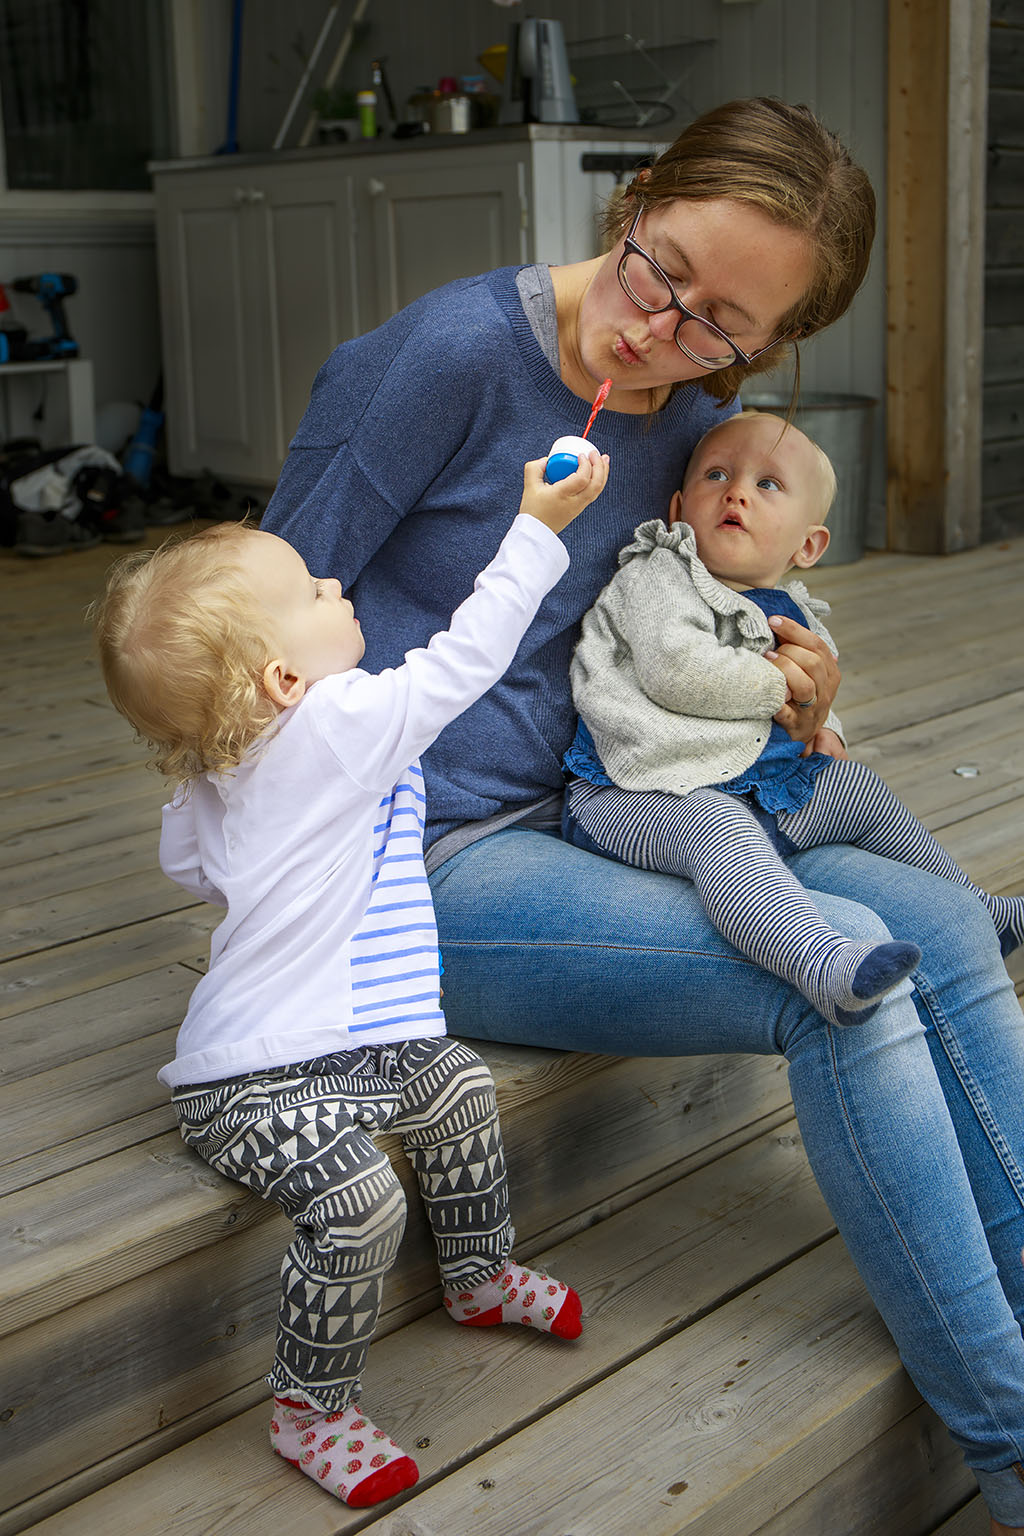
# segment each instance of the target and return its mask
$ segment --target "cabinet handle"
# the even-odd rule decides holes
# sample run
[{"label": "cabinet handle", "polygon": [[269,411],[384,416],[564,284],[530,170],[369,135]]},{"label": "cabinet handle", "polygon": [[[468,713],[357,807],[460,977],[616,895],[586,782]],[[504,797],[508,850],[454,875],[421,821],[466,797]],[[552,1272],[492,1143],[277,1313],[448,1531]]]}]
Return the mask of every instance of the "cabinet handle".
[{"label": "cabinet handle", "polygon": [[377,178],[371,176],[368,181],[368,190],[371,196],[377,197],[386,192],[386,184]]},{"label": "cabinet handle", "polygon": [[264,190],[257,188],[249,188],[247,196],[249,203],[259,203],[265,201],[266,194]]}]

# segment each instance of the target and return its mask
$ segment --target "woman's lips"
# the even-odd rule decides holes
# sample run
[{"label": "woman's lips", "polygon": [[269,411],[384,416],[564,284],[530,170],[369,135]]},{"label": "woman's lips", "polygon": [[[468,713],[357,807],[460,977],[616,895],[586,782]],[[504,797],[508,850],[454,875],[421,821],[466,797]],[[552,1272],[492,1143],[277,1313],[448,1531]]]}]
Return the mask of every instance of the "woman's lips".
[{"label": "woman's lips", "polygon": [[619,360],[629,366],[640,366],[646,361],[645,357],[640,353],[627,341],[625,337],[620,335],[616,339],[613,349]]}]

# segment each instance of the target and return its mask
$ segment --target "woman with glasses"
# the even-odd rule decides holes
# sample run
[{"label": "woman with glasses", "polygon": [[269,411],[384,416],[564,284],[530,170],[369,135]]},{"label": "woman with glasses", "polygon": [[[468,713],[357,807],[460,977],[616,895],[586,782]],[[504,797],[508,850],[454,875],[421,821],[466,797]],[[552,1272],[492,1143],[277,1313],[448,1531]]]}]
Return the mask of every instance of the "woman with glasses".
[{"label": "woman with glasses", "polygon": [[[891,997],[856,1031],[831,1028],[797,991],[751,964],[713,930],[688,882],[610,862],[561,840],[562,758],[575,732],[567,669],[581,618],[610,577],[635,527],[667,506],[699,438],[734,409],[739,385],[844,313],[864,277],[874,231],[874,198],[864,173],[807,109],[758,98],[726,104],[692,123],[609,213],[609,254],[569,266],[507,268],[451,284],[418,300],[377,330],[338,347],[322,368],[262,526],[291,540],[311,567],[339,576],[363,613],[368,667],[393,666],[440,627],[495,551],[521,491],[522,462],[584,425],[598,384],[610,376],[613,388],[592,436],[612,462],[602,502],[565,534],[571,568],[547,599],[503,680],[445,731],[426,756],[429,867],[444,959],[447,1024],[455,1035],[615,1054],[674,1055],[733,1051],[784,1055],[806,1150],[835,1219],[914,1380],[962,1446],[992,1511],[994,1534],[1024,1527],[1024,1120],[1022,1019],[988,915],[968,890],[844,846],[796,854],[792,868],[832,925],[867,945],[898,936],[922,949],[914,996]],[[826,642],[787,619],[776,648],[791,700],[774,718],[796,740],[811,741],[824,723],[839,682]]]}]

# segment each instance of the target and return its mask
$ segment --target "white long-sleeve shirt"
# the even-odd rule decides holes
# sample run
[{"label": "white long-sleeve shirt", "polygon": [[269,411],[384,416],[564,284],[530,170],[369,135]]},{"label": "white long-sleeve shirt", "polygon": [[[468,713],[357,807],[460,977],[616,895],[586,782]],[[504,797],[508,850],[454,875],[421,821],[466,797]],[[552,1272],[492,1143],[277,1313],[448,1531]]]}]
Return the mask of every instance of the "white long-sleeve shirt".
[{"label": "white long-sleeve shirt", "polygon": [[317,682],[231,774],[204,774],[186,797],[164,807],[160,857],[163,870],[193,895],[228,907],[212,938],[209,970],[196,987],[177,1039],[175,1058],[158,1075],[169,1086],[212,1081],[371,1044],[443,1034],[436,926],[423,860],[424,793],[418,757],[447,724],[487,691],[505,671],[543,598],[569,565],[561,540],[536,519],[520,514],[446,631],[407,655],[404,664],[374,676],[357,668]]}]

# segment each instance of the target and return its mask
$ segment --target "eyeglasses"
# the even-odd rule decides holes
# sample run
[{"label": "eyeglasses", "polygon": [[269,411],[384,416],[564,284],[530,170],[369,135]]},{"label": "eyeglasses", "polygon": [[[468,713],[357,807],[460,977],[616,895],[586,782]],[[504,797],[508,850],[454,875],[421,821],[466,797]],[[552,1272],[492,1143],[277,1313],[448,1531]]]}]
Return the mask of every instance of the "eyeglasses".
[{"label": "eyeglasses", "polygon": [[674,310],[680,314],[674,333],[675,343],[687,358],[707,370],[720,370],[735,364],[748,365],[785,339],[780,337],[750,354],[746,353],[720,328],[687,308],[678,297],[667,275],[658,264],[633,238],[645,209],[640,207],[624,240],[625,249],[618,265],[618,279],[625,293],[644,312],[651,314]]}]

